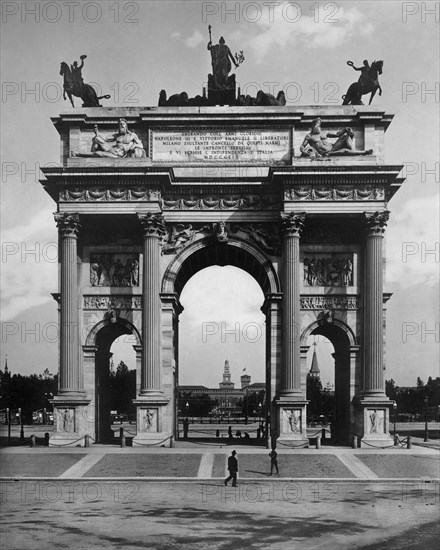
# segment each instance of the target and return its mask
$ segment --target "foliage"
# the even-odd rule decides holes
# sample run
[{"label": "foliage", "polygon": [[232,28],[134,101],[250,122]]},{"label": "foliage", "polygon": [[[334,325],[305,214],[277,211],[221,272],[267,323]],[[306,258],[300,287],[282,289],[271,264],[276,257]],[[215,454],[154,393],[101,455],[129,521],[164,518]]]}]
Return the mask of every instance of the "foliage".
[{"label": "foliage", "polygon": [[1,409],[9,408],[13,410],[21,409],[24,423],[32,423],[32,412],[44,408],[48,411],[52,411],[53,408],[49,401],[57,393],[58,383],[57,375],[52,375],[46,368],[43,374],[22,375],[18,374],[11,375],[9,372],[4,372],[0,370],[0,383]]},{"label": "foliage", "polygon": [[110,398],[110,410],[117,410],[118,414],[131,414],[135,412],[135,408],[131,401],[136,398],[136,369],[129,370],[126,364],[121,360],[115,372],[109,372]]},{"label": "foliage", "polygon": [[386,395],[397,403],[397,415],[409,415],[411,418],[418,415],[424,417],[425,409],[425,399],[427,399],[426,405],[430,417],[435,417],[440,405],[440,378],[433,379],[431,376],[426,384],[418,376],[415,387],[398,387],[393,379],[386,381]]}]

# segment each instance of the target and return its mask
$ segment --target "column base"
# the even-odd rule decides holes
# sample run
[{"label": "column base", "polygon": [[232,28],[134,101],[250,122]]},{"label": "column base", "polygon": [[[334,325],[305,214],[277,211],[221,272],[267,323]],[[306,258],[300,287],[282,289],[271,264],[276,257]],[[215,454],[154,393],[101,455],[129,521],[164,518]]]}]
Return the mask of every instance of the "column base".
[{"label": "column base", "polygon": [[54,432],[49,440],[49,444],[55,445],[85,446],[85,437],[87,434],[91,438],[90,442],[94,442],[95,432],[95,420],[93,411],[91,411],[89,405],[91,400],[78,395],[69,397],[63,395],[59,395],[50,400],[54,407]]},{"label": "column base", "polygon": [[356,425],[355,430],[355,434],[360,440],[360,446],[368,448],[393,446],[393,438],[389,432],[390,427],[389,418],[389,409],[393,402],[387,397],[382,394],[382,396],[377,395],[373,397],[369,396],[364,396],[354,402],[356,410],[355,417]]},{"label": "column base", "polygon": [[309,447],[309,442],[307,435],[306,408],[308,403],[302,395],[302,399],[295,400],[291,399],[287,400],[283,397],[276,401],[277,435],[276,442],[284,446],[289,446],[293,448],[298,447]]},{"label": "column base", "polygon": [[137,414],[137,431],[136,435],[133,439],[133,446],[148,446],[152,445],[170,447],[171,441],[172,433],[164,427],[164,417],[167,405],[169,401],[165,398],[163,394],[158,395],[149,395],[147,396],[141,395],[132,403],[136,406]]}]

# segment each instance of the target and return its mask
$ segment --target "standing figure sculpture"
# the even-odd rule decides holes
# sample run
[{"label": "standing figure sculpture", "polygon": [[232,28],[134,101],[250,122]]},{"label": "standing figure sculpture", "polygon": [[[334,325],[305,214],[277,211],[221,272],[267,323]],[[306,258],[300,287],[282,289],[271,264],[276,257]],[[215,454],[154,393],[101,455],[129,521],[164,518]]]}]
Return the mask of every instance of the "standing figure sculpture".
[{"label": "standing figure sculpture", "polygon": [[211,32],[211,26],[209,26],[210,39],[206,48],[211,52],[211,58],[214,82],[216,88],[226,88],[228,83],[228,76],[232,67],[230,62],[234,63],[235,69],[239,66],[234,57],[229,47],[225,43],[224,37],[220,37],[218,45],[212,45]]},{"label": "standing figure sculpture", "polygon": [[353,104],[351,105],[362,105],[363,103],[361,99],[362,95],[371,93],[369,103],[370,105],[378,89],[381,96],[382,92],[377,76],[382,74],[383,64],[383,60],[375,61],[370,66],[368,60],[363,60],[363,67],[355,67],[353,61],[347,61],[347,65],[351,66],[355,70],[361,72],[358,82],[351,84],[346,94],[343,97],[343,105]]},{"label": "standing figure sculpture", "polygon": [[[353,141],[354,133],[352,129],[347,127],[337,131],[336,133],[326,133],[321,131],[321,119],[317,118],[312,121],[312,127],[310,133],[306,135],[300,148],[303,157],[308,157],[315,158],[339,155],[372,155],[373,149],[365,150],[355,150]],[[327,141],[329,137],[334,138],[339,138],[332,144]]]},{"label": "standing figure sculpture", "polygon": [[65,101],[68,96],[73,108],[74,107],[73,96],[80,97],[83,101],[83,107],[101,107],[99,100],[102,99],[110,99],[110,95],[97,96],[96,92],[92,86],[84,83],[82,76],[82,69],[84,66],[84,59],[88,57],[85,55],[80,55],[81,62],[80,66],[75,60],[70,68],[66,62],[61,62],[60,71],[60,75],[64,77],[63,88],[63,97]]}]

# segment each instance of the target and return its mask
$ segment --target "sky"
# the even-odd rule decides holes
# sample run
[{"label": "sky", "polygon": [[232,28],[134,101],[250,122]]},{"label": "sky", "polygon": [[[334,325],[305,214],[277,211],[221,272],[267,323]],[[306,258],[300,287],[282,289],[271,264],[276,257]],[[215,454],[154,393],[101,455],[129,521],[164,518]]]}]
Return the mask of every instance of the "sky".
[{"label": "sky", "polygon": [[[386,234],[387,264],[386,291],[394,293],[387,306],[386,379],[393,378],[398,385],[415,385],[417,377],[439,376],[439,217],[439,2],[190,2],[145,1],[2,2],[1,70],[2,74],[1,124],[1,235],[2,245],[1,274],[2,366],[6,356],[12,373],[56,372],[58,359],[57,312],[51,293],[57,291],[56,229],[52,214],[57,206],[41,187],[38,167],[59,162],[59,136],[49,118],[72,108],[63,101],[59,62],[71,63],[86,53],[83,80],[112,95],[104,106],[156,106],[160,89],[165,89],[169,95],[186,91],[191,97],[200,93],[210,71],[210,57],[206,48],[209,24],[215,44],[222,34],[233,52],[243,50],[246,60],[235,72],[243,93],[285,89],[288,105],[340,104],[340,97],[358,76],[345,62],[350,59],[358,66],[365,60],[384,59],[381,97],[376,96],[372,104],[396,115],[386,134],[385,159],[388,164],[402,164],[406,182],[388,205],[391,213]],[[180,384],[218,385],[226,357],[230,362],[233,381],[237,384],[244,368],[255,382],[264,378],[264,317],[260,310],[264,298],[261,289],[249,275],[233,267],[211,267],[193,276],[182,292],[181,301],[185,308],[180,321]],[[325,342],[317,347],[324,383],[333,376],[328,346]],[[130,366],[134,360],[129,341],[114,344],[115,364],[124,359]],[[212,322],[231,331],[239,326],[238,334],[203,336],[203,322]]]}]

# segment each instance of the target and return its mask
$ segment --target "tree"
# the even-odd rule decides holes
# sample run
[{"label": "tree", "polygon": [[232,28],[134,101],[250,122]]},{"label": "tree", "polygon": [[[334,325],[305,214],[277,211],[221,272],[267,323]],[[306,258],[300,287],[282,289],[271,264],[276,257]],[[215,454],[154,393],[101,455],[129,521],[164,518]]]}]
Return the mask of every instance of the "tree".
[{"label": "tree", "polygon": [[323,403],[322,394],[323,390],[321,381],[319,377],[312,376],[308,375],[307,378],[306,394],[309,401],[308,408],[308,417],[310,420],[314,419],[316,420],[322,413],[323,415],[322,408]]},{"label": "tree", "polygon": [[134,406],[132,401],[136,396],[136,370],[129,370],[126,364],[121,360],[115,372],[109,372],[110,396],[110,406],[111,410],[117,410],[119,414],[130,414],[134,412]]}]

